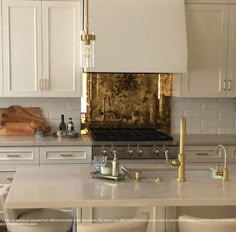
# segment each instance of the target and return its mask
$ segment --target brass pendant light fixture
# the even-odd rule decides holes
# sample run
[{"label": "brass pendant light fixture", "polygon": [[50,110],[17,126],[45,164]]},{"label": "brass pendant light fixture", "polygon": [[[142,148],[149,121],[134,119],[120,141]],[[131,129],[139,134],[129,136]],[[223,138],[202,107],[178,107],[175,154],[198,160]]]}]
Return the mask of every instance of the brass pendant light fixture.
[{"label": "brass pendant light fixture", "polygon": [[82,69],[83,67],[86,71],[87,68],[94,67],[94,42],[96,37],[95,37],[94,33],[90,34],[89,31],[89,0],[84,0],[84,29],[81,35],[81,50],[82,58],[81,56]]}]

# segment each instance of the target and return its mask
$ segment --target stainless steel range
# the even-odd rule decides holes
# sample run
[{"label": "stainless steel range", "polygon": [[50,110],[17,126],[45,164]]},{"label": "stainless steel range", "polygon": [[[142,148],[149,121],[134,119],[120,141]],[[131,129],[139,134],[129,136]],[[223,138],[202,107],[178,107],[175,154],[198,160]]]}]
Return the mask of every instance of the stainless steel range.
[{"label": "stainless steel range", "polygon": [[90,128],[90,133],[94,141],[92,154],[94,155],[92,156],[105,155],[109,158],[113,158],[113,153],[116,149],[119,159],[165,159],[165,152],[167,152],[170,159],[176,159],[178,152],[178,146],[172,137],[156,129],[152,128],[108,128],[101,127],[97,128]]}]

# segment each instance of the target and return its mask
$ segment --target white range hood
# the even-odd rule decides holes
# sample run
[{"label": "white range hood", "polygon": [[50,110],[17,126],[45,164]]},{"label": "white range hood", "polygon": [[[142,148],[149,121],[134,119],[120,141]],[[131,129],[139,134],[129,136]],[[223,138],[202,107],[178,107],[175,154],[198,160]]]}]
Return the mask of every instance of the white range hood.
[{"label": "white range hood", "polygon": [[90,0],[90,5],[89,9],[90,17],[90,32],[94,31],[96,36],[95,47],[95,67],[87,70],[93,72],[133,72],[140,73],[144,72],[149,73],[181,73],[187,71],[187,51],[186,28],[184,0]]}]

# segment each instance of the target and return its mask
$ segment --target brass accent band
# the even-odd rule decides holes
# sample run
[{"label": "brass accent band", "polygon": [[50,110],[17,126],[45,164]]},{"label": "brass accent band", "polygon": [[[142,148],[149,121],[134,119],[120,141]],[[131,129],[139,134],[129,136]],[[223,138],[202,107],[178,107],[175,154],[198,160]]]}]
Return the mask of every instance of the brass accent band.
[{"label": "brass accent band", "polygon": [[81,35],[81,40],[84,41],[94,41],[96,38],[96,36],[92,34],[85,34]]}]

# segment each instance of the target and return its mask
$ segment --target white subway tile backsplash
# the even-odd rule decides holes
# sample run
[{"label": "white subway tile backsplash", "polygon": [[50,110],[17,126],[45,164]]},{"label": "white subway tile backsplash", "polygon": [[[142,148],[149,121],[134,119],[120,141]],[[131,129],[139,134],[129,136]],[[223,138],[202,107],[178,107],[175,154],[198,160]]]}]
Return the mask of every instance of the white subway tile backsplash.
[{"label": "white subway tile backsplash", "polygon": [[218,134],[218,128],[205,128],[201,130],[202,132],[202,134]]},{"label": "white subway tile backsplash", "polygon": [[[179,123],[181,116],[180,112],[183,111],[186,118],[187,124],[187,134],[194,134],[198,133],[205,134],[236,134],[236,103],[235,99],[227,98],[202,98],[196,99],[192,98],[177,100],[173,97],[171,109],[171,133],[179,133]],[[199,119],[201,122],[200,124]]]},{"label": "white subway tile backsplash", "polygon": [[[236,134],[236,99],[224,98],[220,99],[216,98],[202,98],[198,99],[190,98],[178,98],[172,97],[171,108],[171,133],[178,134],[180,130],[180,118],[184,115],[186,116],[187,124],[187,134]],[[80,126],[80,98],[1,98],[0,103],[0,108],[6,108],[12,105],[19,105],[23,107],[40,107],[42,111],[42,115],[49,124],[53,131],[57,130],[60,122],[61,114],[65,114],[65,121],[68,122],[68,118],[72,117],[76,130],[79,130]]]}]

